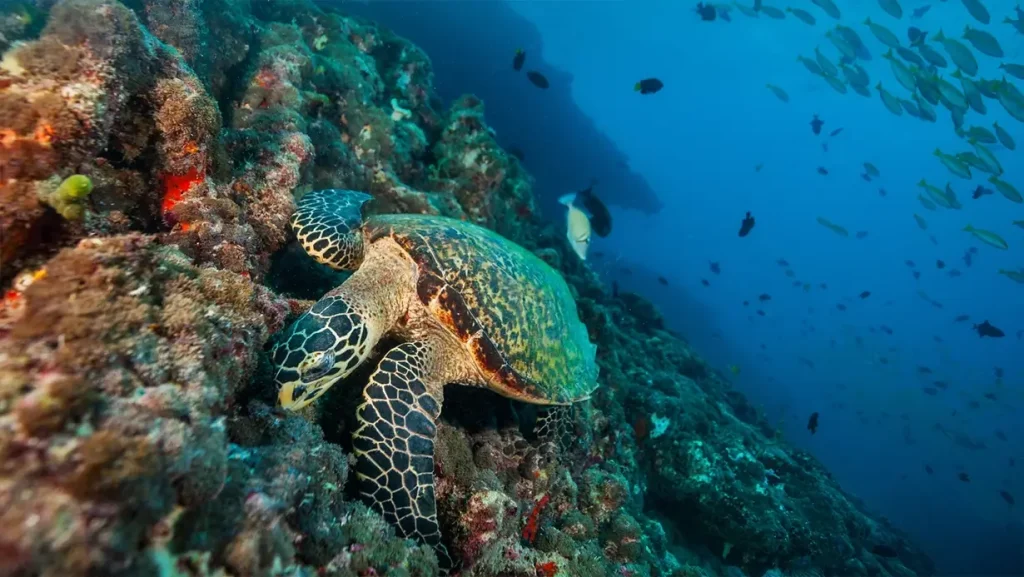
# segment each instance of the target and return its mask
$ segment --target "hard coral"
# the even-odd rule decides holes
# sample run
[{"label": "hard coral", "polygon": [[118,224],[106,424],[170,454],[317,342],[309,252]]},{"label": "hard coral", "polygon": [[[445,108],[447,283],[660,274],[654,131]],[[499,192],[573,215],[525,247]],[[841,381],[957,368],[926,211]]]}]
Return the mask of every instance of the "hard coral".
[{"label": "hard coral", "polygon": [[[25,290],[26,311],[0,340],[0,408],[0,500],[3,520],[0,542],[30,573],[82,575],[125,562],[141,570],[149,563],[134,547],[177,501],[193,507],[207,503],[220,492],[226,473],[226,441],[219,415],[233,391],[252,374],[259,345],[284,321],[285,305],[237,274],[197,269],[175,249],[164,247],[145,237],[131,236],[84,242],[76,248],[64,250],[46,266],[47,274]],[[33,530],[24,531],[30,518]]]}]

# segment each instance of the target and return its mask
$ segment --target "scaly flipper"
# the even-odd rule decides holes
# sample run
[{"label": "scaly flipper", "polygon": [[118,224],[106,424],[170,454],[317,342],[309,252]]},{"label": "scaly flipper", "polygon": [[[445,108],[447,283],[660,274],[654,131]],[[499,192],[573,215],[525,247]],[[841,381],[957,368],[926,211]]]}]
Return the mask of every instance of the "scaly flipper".
[{"label": "scaly flipper", "polygon": [[359,426],[353,437],[353,448],[358,459],[356,470],[360,483],[360,493],[404,537],[414,538],[434,547],[445,557],[436,512],[434,485],[434,441],[436,434],[436,422],[441,410],[443,383],[436,382],[431,373],[436,353],[427,342],[411,342],[394,347],[381,361],[364,391],[364,402],[356,409]]},{"label": "scaly flipper", "polygon": [[291,220],[291,225],[300,243],[308,254],[321,263],[339,270],[353,270],[358,268],[363,256],[362,233],[360,229],[362,222],[361,206],[373,197],[358,191],[339,189],[326,189],[308,193],[301,198]]}]

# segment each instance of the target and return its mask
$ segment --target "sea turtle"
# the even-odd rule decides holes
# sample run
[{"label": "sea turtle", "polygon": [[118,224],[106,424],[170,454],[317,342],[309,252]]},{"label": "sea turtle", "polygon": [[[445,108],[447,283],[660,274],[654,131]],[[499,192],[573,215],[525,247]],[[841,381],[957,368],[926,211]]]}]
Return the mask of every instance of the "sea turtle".
[{"label": "sea turtle", "polygon": [[403,342],[386,353],[370,378],[357,411],[358,426],[353,439],[361,495],[377,508],[402,536],[417,538],[435,547],[441,546],[434,491],[434,440],[446,383],[487,387],[507,397],[534,404],[564,406],[588,398],[597,385],[596,350],[577,314],[575,303],[563,278],[544,262],[520,246],[480,226],[444,217],[406,214],[362,217],[362,206],[371,196],[351,190],[328,189],[309,193],[301,198],[291,223],[302,246],[311,257],[331,268],[355,271],[344,283],[328,293],[288,328],[271,351],[280,403],[287,410],[308,406],[365,361],[382,335],[393,335]]}]

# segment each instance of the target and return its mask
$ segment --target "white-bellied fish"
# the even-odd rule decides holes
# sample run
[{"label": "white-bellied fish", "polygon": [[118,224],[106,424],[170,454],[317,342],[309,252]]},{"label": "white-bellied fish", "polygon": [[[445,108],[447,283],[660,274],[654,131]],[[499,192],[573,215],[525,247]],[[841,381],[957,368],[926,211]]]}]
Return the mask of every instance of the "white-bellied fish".
[{"label": "white-bellied fish", "polygon": [[824,75],[823,77],[833,90],[841,94],[847,93],[847,86],[842,80],[835,76],[829,75]]},{"label": "white-bellied fish", "polygon": [[887,28],[884,26],[871,21],[870,17],[865,19],[864,24],[869,27],[869,28],[878,41],[892,49],[896,49],[901,45],[897,36]]},{"label": "white-bellied fish", "polygon": [[870,82],[870,78],[866,70],[862,67],[854,63],[848,65],[844,63],[841,67],[844,77],[849,84],[855,86],[869,86]]},{"label": "white-bellied fish", "polygon": [[954,156],[943,153],[939,148],[936,148],[933,155],[937,157],[944,166],[955,176],[965,179],[971,179],[972,177],[969,166]]},{"label": "white-bellied fish", "polygon": [[971,126],[965,131],[961,131],[960,136],[968,139],[972,139],[985,144],[995,144],[997,140],[996,136],[986,128],[979,126]]},{"label": "white-bellied fish", "polygon": [[1005,129],[998,125],[998,122],[994,122],[993,127],[997,138],[1001,145],[1010,150],[1015,150],[1015,141],[1009,133]]},{"label": "white-bellied fish", "polygon": [[848,230],[841,226],[830,221],[830,220],[820,216],[817,218],[817,222],[823,226],[829,229],[838,235],[842,237],[849,237],[849,233]]},{"label": "white-bellied fish", "polygon": [[856,51],[846,40],[833,30],[829,30],[825,35],[839,51],[844,57],[850,60],[856,60]]},{"label": "white-bellied fish", "polygon": [[926,64],[919,54],[907,47],[901,46],[895,50],[898,55],[909,63],[920,68],[924,68]]},{"label": "white-bellied fish", "polygon": [[1024,122],[1024,97],[1016,87],[1004,78],[999,85],[998,98],[1000,103],[1009,114],[1019,121]]},{"label": "white-bellied fish", "polygon": [[817,62],[814,60],[801,55],[797,57],[797,58],[810,73],[819,76],[824,75],[824,72]]},{"label": "white-bellied fish", "polygon": [[1000,63],[999,68],[1014,77],[1024,80],[1024,65],[1020,64],[1008,63]]},{"label": "white-bellied fish", "polygon": [[879,7],[891,16],[897,19],[901,18],[903,14],[902,8],[897,0],[878,0]]},{"label": "white-bellied fish", "polygon": [[813,4],[818,6],[823,9],[827,15],[837,20],[841,18],[840,10],[832,0],[811,0]]},{"label": "white-bellied fish", "polygon": [[976,59],[968,47],[956,39],[947,38],[944,34],[941,28],[936,35],[935,40],[941,43],[953,62],[965,73],[970,76],[975,76],[978,72],[978,64]]},{"label": "white-bellied fish", "polygon": [[816,20],[814,16],[808,12],[804,10],[799,8],[795,8],[787,7],[785,12],[791,13],[795,17],[807,24],[812,25],[816,24]]},{"label": "white-bellied fish", "polygon": [[948,204],[946,207],[947,208],[955,210],[959,210],[963,208],[962,204],[958,200],[955,192],[952,188],[951,184],[948,181],[944,191],[944,196]]},{"label": "white-bellied fish", "polygon": [[983,24],[989,24],[990,20],[990,15],[988,11],[982,3],[981,0],[962,0],[963,4],[973,18],[974,18]]},{"label": "white-bellied fish", "polygon": [[944,68],[948,67],[948,62],[944,56],[929,45],[923,44],[917,48],[920,54],[928,63],[940,68]]},{"label": "white-bellied fish", "polygon": [[937,119],[937,115],[935,110],[931,104],[925,99],[918,94],[914,94],[913,97],[918,108],[921,118],[929,122],[935,122]]},{"label": "white-bellied fish", "polygon": [[1001,58],[1005,55],[997,39],[993,35],[986,31],[973,28],[966,24],[963,36],[974,48],[987,55],[996,58]]},{"label": "white-bellied fish", "polygon": [[989,149],[980,143],[974,140],[970,140],[975,152],[987,169],[985,171],[997,176],[1003,175],[1003,169],[997,158],[995,156]]},{"label": "white-bellied fish", "polygon": [[873,59],[870,53],[857,31],[850,27],[838,23],[835,28],[836,33],[848,43],[854,50],[856,58],[865,61]]},{"label": "white-bellied fish", "polygon": [[900,117],[903,113],[903,109],[899,99],[884,89],[881,83],[879,82],[876,87],[880,95],[881,100],[887,109],[893,114]]},{"label": "white-bellied fish", "polygon": [[769,83],[765,85],[777,98],[783,102],[789,102],[789,95],[782,88],[775,85]]},{"label": "white-bellied fish", "polygon": [[897,81],[906,89],[912,93],[916,90],[916,84],[915,77],[911,70],[900,60],[896,57],[891,49],[883,55],[883,58],[889,60],[892,72]]},{"label": "white-bellied fish", "polygon": [[983,96],[977,86],[976,82],[970,78],[962,74],[960,70],[956,70],[950,75],[959,80],[966,100],[970,108],[981,114],[987,113],[987,107],[984,102]]},{"label": "white-bellied fish", "polygon": [[837,76],[838,74],[838,69],[835,64],[830,61],[826,56],[821,53],[820,49],[816,46],[815,51],[815,60],[821,68],[824,73],[828,75]]},{"label": "white-bellied fish", "polygon": [[1017,283],[1024,283],[1024,267],[1017,270],[999,269],[998,273],[1003,275]]},{"label": "white-bellied fish", "polygon": [[733,1],[733,5],[743,14],[748,17],[753,18],[757,18],[758,16],[757,11],[754,9],[745,5],[734,2]]},{"label": "white-bellied fish", "polygon": [[559,202],[567,207],[567,232],[566,236],[572,248],[581,260],[586,260],[586,253],[591,241],[591,226],[589,218],[585,213],[574,205],[576,197],[576,193],[570,193],[559,198]]},{"label": "white-bellied fish", "polygon": [[983,242],[998,249],[1007,250],[1009,246],[1005,240],[996,233],[982,229],[978,229],[969,224],[962,230],[971,233],[974,237]]},{"label": "white-bellied fish", "polygon": [[995,175],[991,175],[988,180],[1002,195],[1012,202],[1020,204],[1020,203],[1024,202],[1024,198],[1018,190],[1011,184],[999,178]]},{"label": "white-bellied fish", "polygon": [[951,83],[943,78],[935,74],[934,80],[938,88],[940,99],[944,106],[951,111],[958,110],[962,111],[967,110],[969,106],[965,95]]}]

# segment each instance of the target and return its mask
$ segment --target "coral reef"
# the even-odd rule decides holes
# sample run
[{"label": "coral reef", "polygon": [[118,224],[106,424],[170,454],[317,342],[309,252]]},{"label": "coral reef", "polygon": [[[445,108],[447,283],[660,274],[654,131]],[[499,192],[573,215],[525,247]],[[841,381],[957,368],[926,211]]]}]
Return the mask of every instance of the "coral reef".
[{"label": "coral reef", "polygon": [[[301,416],[276,410],[264,347],[284,322],[345,277],[313,264],[294,244],[287,224],[298,197],[315,188],[342,187],[370,191],[372,211],[441,214],[487,225],[535,252],[567,277],[599,355],[602,388],[575,414],[574,442],[559,448],[530,435],[537,411],[480,390],[450,387],[436,443],[438,515],[457,572],[467,576],[687,576],[728,574],[924,575],[934,572],[929,560],[901,534],[865,511],[809,456],[786,446],[749,405],[670,332],[650,304],[634,295],[610,295],[564,243],[563,234],[535,218],[530,176],[495,141],[478,98],[465,95],[445,111],[434,94],[430,59],[420,49],[385,29],[301,1],[63,0],[9,8],[0,15],[0,396],[0,575],[371,575],[428,576],[441,572],[434,550],[396,537],[388,525],[354,498],[348,472],[352,413],[364,370]],[[898,559],[871,555],[877,543],[896,549]]]}]

